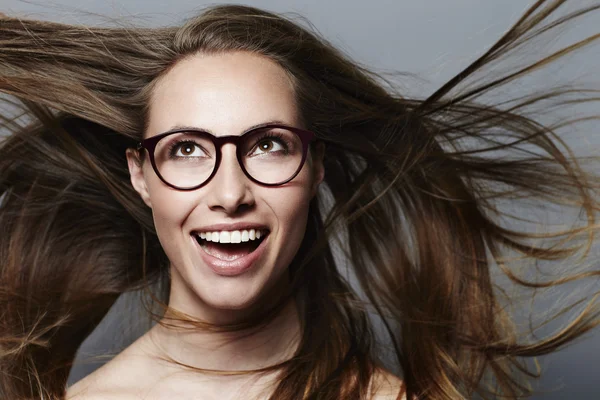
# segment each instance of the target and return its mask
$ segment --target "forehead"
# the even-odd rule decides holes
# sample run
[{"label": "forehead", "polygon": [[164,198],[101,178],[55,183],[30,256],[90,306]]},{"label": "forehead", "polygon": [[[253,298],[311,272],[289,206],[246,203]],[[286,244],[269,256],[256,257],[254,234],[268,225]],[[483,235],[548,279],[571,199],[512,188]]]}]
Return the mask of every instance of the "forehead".
[{"label": "forehead", "polygon": [[150,102],[148,128],[144,136],[149,137],[170,130],[177,126],[189,126],[207,130],[218,136],[240,134],[251,126],[271,121],[279,121],[292,125],[298,124],[298,115],[292,82],[287,73],[275,62],[263,56],[245,52],[234,52],[219,54],[196,54],[179,61],[158,81],[151,95]]}]

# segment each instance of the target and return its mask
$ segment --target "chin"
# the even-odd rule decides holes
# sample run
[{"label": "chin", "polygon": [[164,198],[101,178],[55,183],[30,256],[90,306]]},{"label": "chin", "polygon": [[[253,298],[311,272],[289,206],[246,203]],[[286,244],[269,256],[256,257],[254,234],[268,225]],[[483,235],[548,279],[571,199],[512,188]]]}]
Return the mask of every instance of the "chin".
[{"label": "chin", "polygon": [[206,305],[214,310],[228,311],[227,310],[233,311],[250,310],[258,301],[260,297],[257,295],[251,295],[249,292],[243,293],[236,292],[238,293],[224,293],[217,297],[211,297],[204,300]]},{"label": "chin", "polygon": [[[201,288],[209,290],[197,290],[196,294],[206,308],[206,314],[213,316],[213,319],[221,320],[242,319],[246,318],[257,312],[265,311],[267,307],[276,305],[279,295],[288,285],[285,283],[288,282],[286,272],[282,271],[273,281],[269,280],[260,282],[254,281],[259,276],[247,279],[242,279],[236,278],[222,282],[216,282],[209,288],[205,287]],[[218,315],[222,312],[222,316]]]}]

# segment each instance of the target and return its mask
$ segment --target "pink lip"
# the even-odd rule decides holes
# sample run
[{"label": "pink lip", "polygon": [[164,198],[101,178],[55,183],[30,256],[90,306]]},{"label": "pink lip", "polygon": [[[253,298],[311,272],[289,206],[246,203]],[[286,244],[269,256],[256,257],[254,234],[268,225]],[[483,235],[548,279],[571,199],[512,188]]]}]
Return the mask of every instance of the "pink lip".
[{"label": "pink lip", "polygon": [[268,235],[253,252],[247,255],[232,261],[223,260],[207,254],[192,234],[191,238],[199,250],[200,255],[205,264],[216,274],[222,276],[227,276],[231,277],[240,275],[246,272],[252,268],[265,251],[266,244],[268,240]]}]

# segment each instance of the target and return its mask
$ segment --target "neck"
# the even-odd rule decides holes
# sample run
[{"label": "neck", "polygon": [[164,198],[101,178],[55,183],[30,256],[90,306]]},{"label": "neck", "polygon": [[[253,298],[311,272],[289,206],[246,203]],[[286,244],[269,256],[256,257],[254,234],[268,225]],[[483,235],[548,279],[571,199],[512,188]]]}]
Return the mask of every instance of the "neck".
[{"label": "neck", "polygon": [[160,324],[151,329],[149,337],[152,347],[156,350],[157,355],[169,357],[178,362],[192,367],[210,370],[233,371],[253,370],[270,366],[286,360],[292,357],[297,347],[301,335],[300,321],[294,300],[289,300],[276,317],[266,324],[254,328],[231,332],[198,328],[192,329],[185,326],[165,327]]}]

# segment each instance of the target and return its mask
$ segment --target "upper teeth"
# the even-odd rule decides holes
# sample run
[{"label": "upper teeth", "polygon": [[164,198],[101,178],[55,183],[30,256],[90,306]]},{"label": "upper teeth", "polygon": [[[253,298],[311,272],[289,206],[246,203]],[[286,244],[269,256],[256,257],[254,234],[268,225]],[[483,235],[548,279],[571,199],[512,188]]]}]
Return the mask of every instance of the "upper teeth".
[{"label": "upper teeth", "polygon": [[200,232],[199,237],[206,240],[211,242],[228,243],[233,243],[248,242],[249,240],[253,240],[260,239],[260,237],[264,235],[260,230],[251,229],[249,230],[222,231],[216,232]]}]

